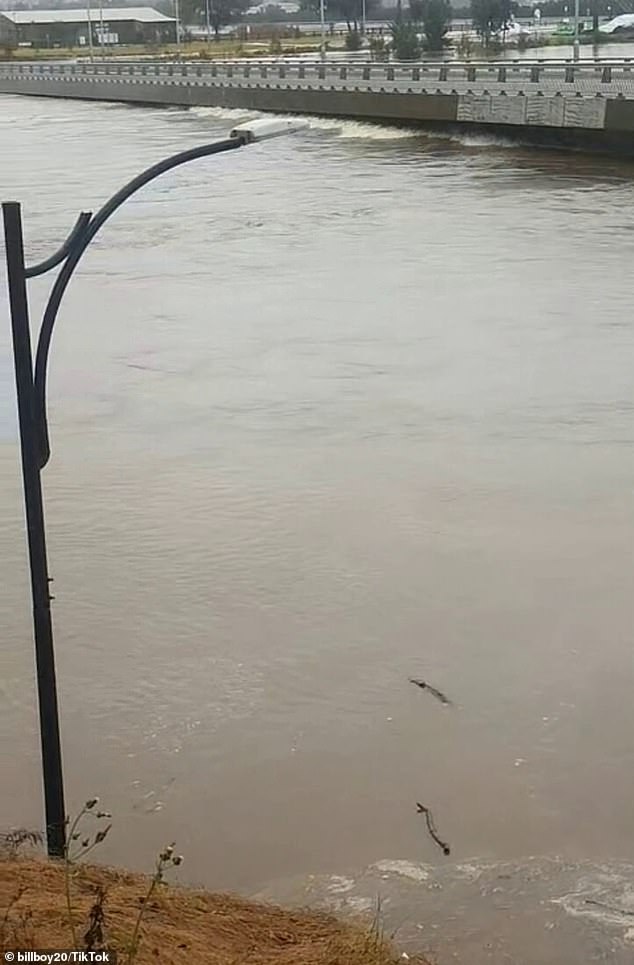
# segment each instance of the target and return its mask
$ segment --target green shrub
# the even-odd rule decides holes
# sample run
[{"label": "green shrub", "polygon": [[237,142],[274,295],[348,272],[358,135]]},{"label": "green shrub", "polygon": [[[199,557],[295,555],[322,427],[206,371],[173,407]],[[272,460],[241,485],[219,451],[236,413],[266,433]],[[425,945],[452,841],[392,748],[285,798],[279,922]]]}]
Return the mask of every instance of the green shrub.
[{"label": "green shrub", "polygon": [[422,49],[416,24],[410,21],[395,22],[391,26],[392,40],[391,49],[397,60],[415,60],[420,58]]},{"label": "green shrub", "polygon": [[385,40],[381,35],[377,37],[371,37],[369,40],[369,47],[371,54],[373,60],[380,61],[388,60],[388,46]]}]

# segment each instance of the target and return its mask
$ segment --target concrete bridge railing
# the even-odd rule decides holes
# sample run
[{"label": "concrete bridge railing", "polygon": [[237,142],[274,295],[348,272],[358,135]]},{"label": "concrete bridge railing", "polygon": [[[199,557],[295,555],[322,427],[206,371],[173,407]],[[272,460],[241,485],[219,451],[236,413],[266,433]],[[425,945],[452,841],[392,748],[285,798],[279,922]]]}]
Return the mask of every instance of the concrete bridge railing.
[{"label": "concrete bridge railing", "polygon": [[634,97],[634,61],[606,61],[575,64],[567,61],[463,62],[425,62],[410,64],[345,63],[329,64],[301,61],[240,60],[205,63],[155,64],[144,62],[49,65],[23,64],[0,64],[0,80],[19,80],[26,85],[36,80],[97,81],[101,83],[136,82],[166,85],[252,87],[411,93],[523,93],[530,94],[592,95]]}]

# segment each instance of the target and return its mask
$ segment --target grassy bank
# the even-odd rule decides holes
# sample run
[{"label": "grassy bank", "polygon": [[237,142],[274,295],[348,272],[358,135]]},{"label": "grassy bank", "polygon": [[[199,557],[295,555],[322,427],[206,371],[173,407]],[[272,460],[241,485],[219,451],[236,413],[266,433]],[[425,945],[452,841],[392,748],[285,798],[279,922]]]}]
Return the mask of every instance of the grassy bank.
[{"label": "grassy bank", "polygon": [[[345,923],[330,915],[306,911],[290,911],[226,895],[162,885],[151,895],[143,919],[135,964],[165,963],[171,965],[312,965],[393,965],[404,960],[379,936],[377,928],[365,923]],[[16,948],[33,950],[69,948],[73,947],[66,900],[63,865],[44,860],[0,859],[0,952]],[[73,875],[73,919],[80,949],[89,947],[86,937],[95,906],[103,910],[102,939],[92,947],[117,949],[121,965],[128,961],[130,940],[149,879],[122,871],[80,864]]]}]

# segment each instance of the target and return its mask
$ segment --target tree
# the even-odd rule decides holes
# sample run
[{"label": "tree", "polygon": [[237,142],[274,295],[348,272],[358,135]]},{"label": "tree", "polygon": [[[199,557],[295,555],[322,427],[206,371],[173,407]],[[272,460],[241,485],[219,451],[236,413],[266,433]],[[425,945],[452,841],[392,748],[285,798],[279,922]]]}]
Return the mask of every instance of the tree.
[{"label": "tree", "polygon": [[358,32],[359,22],[362,17],[362,0],[330,0],[330,6],[335,17],[339,17],[346,21],[348,32]]},{"label": "tree", "polygon": [[417,25],[412,21],[398,20],[391,24],[392,41],[391,48],[395,56],[399,60],[415,60],[421,57],[421,44],[419,39]]},{"label": "tree", "polygon": [[491,37],[500,31],[505,31],[511,22],[514,6],[512,0],[471,0],[471,14],[474,28],[483,39],[486,45],[490,44]]},{"label": "tree", "polygon": [[414,21],[421,23],[427,42],[428,49],[435,51],[441,51],[444,45],[444,39],[451,23],[452,11],[450,0],[410,0],[410,13]]},{"label": "tree", "polygon": [[347,51],[354,52],[358,51],[362,48],[363,42],[361,34],[356,30],[348,32],[345,39],[345,45]]},{"label": "tree", "polygon": [[384,37],[380,36],[374,36],[369,38],[369,48],[371,52],[372,60],[380,61],[384,61],[388,59],[389,49]]},{"label": "tree", "polygon": [[202,24],[206,24],[208,14],[210,25],[214,32],[217,41],[222,27],[239,22],[249,5],[249,0],[181,0],[181,16],[184,23],[188,22]]},{"label": "tree", "polygon": [[514,0],[500,0],[499,4],[500,10],[501,30],[505,33],[513,19],[514,12],[516,7]]}]

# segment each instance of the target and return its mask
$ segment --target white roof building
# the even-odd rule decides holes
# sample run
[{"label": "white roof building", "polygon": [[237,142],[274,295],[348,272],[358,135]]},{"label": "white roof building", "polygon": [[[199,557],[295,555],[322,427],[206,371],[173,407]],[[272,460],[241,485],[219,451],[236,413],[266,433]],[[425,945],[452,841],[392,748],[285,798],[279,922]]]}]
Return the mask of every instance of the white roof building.
[{"label": "white roof building", "polygon": [[[86,8],[74,9],[2,11],[2,15],[18,26],[30,24],[57,24],[86,23],[88,19]],[[114,8],[103,6],[103,17],[109,23],[133,21],[139,23],[174,23],[174,18],[169,17],[150,7],[134,7]],[[99,19],[99,10],[93,8],[91,20]]]},{"label": "white roof building", "polygon": [[290,15],[295,14],[301,9],[299,3],[294,0],[262,0],[264,1],[248,8],[246,11],[246,16],[262,14],[265,13],[269,7],[279,8],[285,13]]}]

